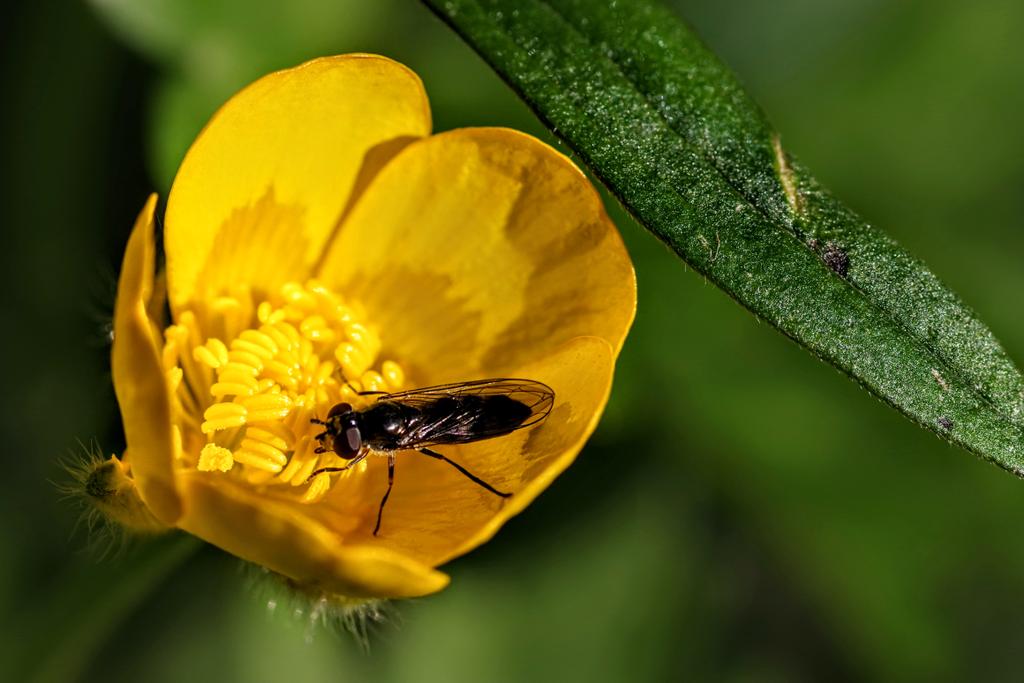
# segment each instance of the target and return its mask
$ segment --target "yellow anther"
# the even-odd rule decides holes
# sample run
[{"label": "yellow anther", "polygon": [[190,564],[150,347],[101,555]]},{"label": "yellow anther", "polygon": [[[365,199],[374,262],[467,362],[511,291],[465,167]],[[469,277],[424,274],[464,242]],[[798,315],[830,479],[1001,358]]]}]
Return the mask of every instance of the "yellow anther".
[{"label": "yellow anther", "polygon": [[206,345],[215,355],[221,364],[226,363],[228,359],[228,348],[219,338],[211,338],[207,340]]},{"label": "yellow anther", "polygon": [[312,382],[317,384],[321,384],[327,380],[334,374],[335,364],[332,360],[324,360],[315,369],[313,373]]},{"label": "yellow anther", "polygon": [[183,377],[183,370],[179,367],[175,366],[166,371],[166,375],[169,389],[172,394],[176,392],[180,385]]},{"label": "yellow anther", "polygon": [[227,373],[231,373],[235,372],[242,373],[255,377],[259,374],[261,367],[256,367],[247,363],[239,362],[236,360],[232,359],[222,367],[219,377],[223,377]]},{"label": "yellow anther", "polygon": [[[272,329],[282,335],[287,341],[283,344],[274,336],[280,348],[294,348],[298,346],[301,340],[301,336],[296,328],[289,322],[283,320],[272,325]],[[271,334],[269,330],[266,331]]]},{"label": "yellow anther", "polygon": [[302,461],[293,455],[288,464],[278,475],[278,481],[281,483],[289,483],[294,475],[298,470],[301,467]]},{"label": "yellow anther", "polygon": [[325,309],[325,316],[329,318],[334,323],[345,323],[351,320],[352,316],[352,312],[348,307],[341,304],[338,304]]},{"label": "yellow anther", "polygon": [[274,341],[278,348],[278,354],[292,349],[294,345],[290,337],[283,331],[278,326],[285,323],[278,321],[273,321],[273,323],[261,326],[260,331],[265,334]]},{"label": "yellow anther", "polygon": [[198,361],[214,369],[219,368],[228,361],[228,350],[222,341],[216,338],[211,338],[202,346],[198,346],[193,349],[193,357]]},{"label": "yellow anther", "polygon": [[296,362],[300,367],[305,366],[309,359],[314,353],[314,349],[312,341],[303,337],[300,341],[295,357]]},{"label": "yellow anther", "polygon": [[329,473],[324,472],[319,474],[314,477],[309,487],[304,493],[301,499],[303,503],[313,503],[319,501],[329,490],[331,486],[331,481]]},{"label": "yellow anther", "polygon": [[286,418],[292,408],[293,402],[287,394],[279,393],[266,393],[238,399],[248,412],[247,419],[251,422],[258,422],[278,420]]},{"label": "yellow anther", "polygon": [[246,437],[264,442],[281,451],[285,451],[289,449],[291,440],[294,438],[288,428],[280,423],[268,423],[260,427],[250,426],[246,432]]},{"label": "yellow anther", "polygon": [[257,318],[261,324],[265,324],[269,321],[274,309],[272,305],[269,301],[262,301],[257,308]]},{"label": "yellow anther", "polygon": [[288,305],[295,306],[308,310],[315,306],[315,298],[298,283],[291,282],[282,286],[281,292],[283,297]]},{"label": "yellow anther", "polygon": [[365,372],[369,364],[362,350],[351,343],[343,343],[338,346],[335,351],[335,358],[338,362],[345,377],[359,377]]},{"label": "yellow anther", "polygon": [[335,335],[328,326],[326,321],[321,315],[312,315],[302,320],[299,328],[302,335],[308,340],[315,341],[329,342]]},{"label": "yellow anther", "polygon": [[306,483],[306,482],[317,466],[319,459],[318,457],[310,457],[303,462],[300,468],[293,476],[290,483],[294,486],[299,486]]},{"label": "yellow anther", "polygon": [[275,461],[271,461],[260,454],[241,448],[234,453],[235,460],[249,467],[276,474],[284,468]]},{"label": "yellow anther", "polygon": [[294,365],[288,364],[276,359],[267,362],[263,369],[263,375],[283,385],[290,382],[294,382],[295,376],[300,369]]},{"label": "yellow anther", "polygon": [[381,374],[375,371],[367,371],[362,376],[360,380],[363,391],[386,391],[387,387],[384,379]]},{"label": "yellow anther", "polygon": [[288,464],[280,474],[278,478],[281,483],[290,483],[294,486],[304,483],[304,480],[299,481],[295,480],[295,476],[307,461],[311,460],[315,464],[319,457],[312,452],[314,442],[311,436],[305,435],[297,444]]},{"label": "yellow anther", "polygon": [[201,346],[193,349],[193,356],[195,360],[208,366],[213,369],[220,367],[222,361],[206,346]]},{"label": "yellow anther", "polygon": [[203,433],[208,434],[213,432],[242,426],[246,423],[248,411],[245,406],[237,403],[217,403],[206,409],[201,429]]},{"label": "yellow anther", "polygon": [[279,351],[277,343],[265,333],[257,330],[250,329],[242,332],[237,341],[242,342],[242,341],[262,347],[266,352],[272,356]]},{"label": "yellow anther", "polygon": [[257,375],[263,368],[264,362],[257,354],[235,348],[233,343],[231,352],[229,350],[229,363],[237,363],[248,366],[256,371]]},{"label": "yellow anther", "polygon": [[276,382],[270,378],[263,378],[258,381],[258,388],[257,393],[268,393],[276,386]]},{"label": "yellow anther", "polygon": [[350,323],[345,326],[345,335],[355,344],[364,348],[372,342],[373,337],[369,330],[364,326],[358,323]]},{"label": "yellow anther", "polygon": [[276,464],[282,467],[286,464],[288,459],[284,452],[267,443],[254,439],[246,438],[241,441],[240,450],[241,451],[261,456],[268,461]]},{"label": "yellow anther", "polygon": [[331,392],[328,387],[323,386],[319,386],[308,390],[304,397],[307,404],[333,404],[340,401],[333,400]]},{"label": "yellow anther", "polygon": [[218,382],[211,386],[210,392],[212,396],[219,399],[228,396],[250,396],[256,392],[256,388],[252,386],[242,383]]},{"label": "yellow anther", "polygon": [[256,362],[246,361],[253,365],[261,364],[273,358],[275,353],[268,350],[263,346],[244,339],[235,339],[231,345],[231,354],[245,354],[245,358],[251,358],[256,359]]},{"label": "yellow anther", "polygon": [[198,470],[207,472],[214,471],[227,472],[232,469],[234,462],[234,458],[230,450],[212,443],[208,443],[202,448],[197,466]]},{"label": "yellow anther", "polygon": [[361,390],[358,386],[352,385],[351,382],[340,386],[339,393],[338,402],[347,402],[352,404],[357,403],[358,396],[356,392]]},{"label": "yellow anther", "polygon": [[402,388],[405,380],[404,373],[400,365],[393,361],[389,360],[383,362],[381,366],[381,373],[388,387],[392,391],[396,391]]},{"label": "yellow anther", "polygon": [[259,370],[250,365],[242,363],[230,362],[219,368],[217,374],[217,379],[221,381],[231,382],[258,383]]},{"label": "yellow anther", "polygon": [[259,387],[251,377],[243,379],[239,378],[232,378],[225,381],[220,381],[213,384],[210,389],[210,395],[219,400],[223,400],[227,397],[249,397],[259,392]]}]

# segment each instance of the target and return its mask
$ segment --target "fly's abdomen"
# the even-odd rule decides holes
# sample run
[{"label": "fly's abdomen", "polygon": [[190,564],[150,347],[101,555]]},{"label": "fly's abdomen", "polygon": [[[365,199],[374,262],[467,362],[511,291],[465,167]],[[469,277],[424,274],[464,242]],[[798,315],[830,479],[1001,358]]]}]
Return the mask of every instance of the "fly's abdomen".
[{"label": "fly's abdomen", "polygon": [[[363,442],[371,448],[378,450],[393,450],[414,449],[434,445],[450,445],[468,443],[505,435],[546,417],[553,395],[549,389],[545,392],[521,390],[521,384],[514,385],[520,393],[531,398],[533,403],[525,402],[507,393],[455,393],[468,387],[477,388],[476,384],[468,383],[464,385],[443,385],[439,388],[406,392],[381,398],[378,402],[360,413],[360,425]],[[498,384],[480,384],[485,388],[496,388]]]},{"label": "fly's abdomen", "polygon": [[532,412],[528,406],[507,396],[467,396],[440,400],[431,412],[436,424],[445,426],[432,436],[432,442],[439,444],[451,444],[464,443],[504,435],[514,431],[530,417]]}]

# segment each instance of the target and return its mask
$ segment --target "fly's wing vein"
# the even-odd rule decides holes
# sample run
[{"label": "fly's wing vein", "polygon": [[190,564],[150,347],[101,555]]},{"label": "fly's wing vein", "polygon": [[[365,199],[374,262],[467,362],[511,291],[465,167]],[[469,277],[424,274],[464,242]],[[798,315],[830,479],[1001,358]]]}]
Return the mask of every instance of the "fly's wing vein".
[{"label": "fly's wing vein", "polygon": [[[545,384],[533,380],[516,378],[497,378],[432,386],[384,395],[377,402],[394,402],[418,409],[423,413],[422,422],[412,427],[404,436],[402,443],[405,448],[435,445],[467,443],[503,435],[532,426],[544,420],[550,412],[554,402],[554,391]],[[531,410],[527,418],[512,424],[486,421],[486,401],[461,400],[470,397],[493,397],[506,396]],[[451,399],[452,409],[448,412],[437,410],[447,403],[444,399]]]}]

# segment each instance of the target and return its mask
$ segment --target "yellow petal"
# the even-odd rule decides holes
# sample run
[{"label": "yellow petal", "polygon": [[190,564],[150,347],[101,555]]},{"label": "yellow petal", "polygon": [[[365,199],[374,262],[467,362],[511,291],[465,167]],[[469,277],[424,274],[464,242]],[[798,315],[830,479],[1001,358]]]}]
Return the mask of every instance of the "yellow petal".
[{"label": "yellow petal", "polygon": [[635,279],[630,259],[594,188],[568,158],[533,138],[509,129],[461,129],[416,142],[403,149],[375,178],[342,227],[322,265],[319,278],[364,304],[369,318],[380,331],[387,354],[400,359],[417,383],[438,383],[501,374],[529,360],[543,356],[575,336],[602,336],[618,351],[635,313]]},{"label": "yellow petal", "polygon": [[112,372],[115,391],[121,411],[132,473],[144,502],[162,522],[172,526],[182,510],[176,484],[173,466],[175,456],[168,385],[161,366],[159,348],[147,309],[154,291],[155,248],[154,241],[154,212],[157,195],[151,195],[136,222],[127,245],[119,281],[114,314],[114,338],[112,350]]},{"label": "yellow petal", "polygon": [[382,57],[367,54],[322,58],[262,78],[235,95],[214,116],[190,148],[176,176],[167,206],[165,235],[170,302],[177,311],[192,299],[204,299],[235,286],[248,285],[263,291],[306,276],[345,209],[385,161],[411,140],[430,133],[429,105],[418,77],[404,66]]},{"label": "yellow petal", "polygon": [[412,597],[433,593],[445,587],[449,581],[446,575],[383,546],[352,547],[344,544],[343,539],[306,514],[310,507],[274,500],[228,480],[194,472],[182,474],[183,487],[189,504],[179,523],[180,527],[235,555],[263,566],[300,582],[304,587],[315,588],[350,597]]},{"label": "yellow petal", "polygon": [[346,535],[348,542],[392,549],[429,565],[438,565],[485,542],[512,516],[521,511],[571,464],[596,426],[610,391],[614,361],[613,349],[606,340],[595,337],[577,337],[543,360],[517,368],[515,376],[544,382],[555,391],[555,401],[549,417],[538,426],[493,439],[457,447],[434,448],[499,490],[514,493],[506,500],[474,484],[448,464],[409,450],[397,454],[394,488],[383,514],[380,537],[371,536],[379,503],[386,486],[386,459],[373,457],[358,488],[337,486],[321,505],[312,507],[311,514],[320,515],[326,525],[340,524],[346,519],[359,519],[359,526]]}]

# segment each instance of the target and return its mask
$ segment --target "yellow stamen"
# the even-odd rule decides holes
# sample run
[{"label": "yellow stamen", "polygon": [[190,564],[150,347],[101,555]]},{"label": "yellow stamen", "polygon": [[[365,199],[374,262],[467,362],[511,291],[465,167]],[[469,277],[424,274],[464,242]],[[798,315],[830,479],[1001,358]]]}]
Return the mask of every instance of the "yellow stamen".
[{"label": "yellow stamen", "polygon": [[298,488],[298,499],[310,503],[322,499],[334,481],[357,476],[366,469],[366,461],[337,477],[325,473],[307,481],[317,467],[336,466],[341,462],[333,452],[315,453],[321,442],[314,439],[324,428],[310,423],[312,418],[322,418],[338,402],[360,403],[354,391],[399,391],[406,383],[403,369],[391,359],[377,365],[381,342],[375,330],[359,321],[360,306],[352,307],[317,281],[305,284],[289,283],[259,303],[243,288],[213,300],[203,318],[188,310],[179,315],[177,324],[166,329],[162,360],[172,388],[172,405],[182,446],[181,465],[207,472],[232,472],[249,486]]},{"label": "yellow stamen", "polygon": [[267,472],[273,473],[277,473],[281,471],[282,465],[274,459],[268,458],[262,454],[243,448],[234,452],[234,456],[237,461],[250,467]]},{"label": "yellow stamen", "polygon": [[389,360],[383,362],[381,368],[381,373],[386,383],[391,391],[396,391],[404,385],[404,373],[398,363]]},{"label": "yellow stamen", "polygon": [[335,352],[335,357],[341,367],[343,372],[346,377],[359,377],[365,372],[369,365],[369,361],[364,357],[362,350],[352,343],[345,343],[338,346]]},{"label": "yellow stamen", "polygon": [[213,432],[242,426],[246,423],[247,413],[245,406],[235,403],[220,403],[210,406],[204,413],[204,421],[202,425],[202,431],[207,434]]},{"label": "yellow stamen", "polygon": [[380,373],[371,370],[364,373],[360,379],[361,386],[363,391],[386,391],[386,384],[384,379]]},{"label": "yellow stamen", "polygon": [[235,340],[232,344],[232,350],[228,353],[229,362],[238,363],[252,368],[254,376],[259,374],[263,367],[263,359],[257,354],[243,348],[239,348],[239,341]]},{"label": "yellow stamen", "polygon": [[275,341],[266,333],[259,330],[248,329],[242,332],[238,341],[260,347],[266,352],[266,356],[267,360],[280,351],[280,349]]},{"label": "yellow stamen", "polygon": [[204,346],[196,347],[193,351],[193,355],[196,360],[207,365],[213,369],[217,369],[227,362],[227,350],[219,339],[211,338]]},{"label": "yellow stamen", "polygon": [[309,487],[302,497],[302,501],[308,503],[316,502],[326,494],[332,484],[329,473],[322,473],[314,477]]},{"label": "yellow stamen", "polygon": [[280,393],[266,393],[237,399],[238,403],[247,411],[247,421],[252,422],[259,422],[280,420],[286,417],[292,408],[293,402],[288,395]]},{"label": "yellow stamen", "polygon": [[208,443],[203,447],[198,461],[197,468],[200,471],[214,471],[227,472],[233,468],[234,460],[232,453],[229,449],[218,446],[212,443]]}]

